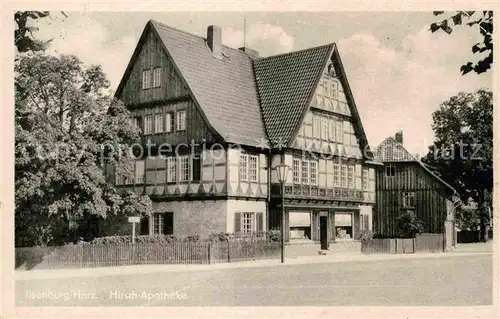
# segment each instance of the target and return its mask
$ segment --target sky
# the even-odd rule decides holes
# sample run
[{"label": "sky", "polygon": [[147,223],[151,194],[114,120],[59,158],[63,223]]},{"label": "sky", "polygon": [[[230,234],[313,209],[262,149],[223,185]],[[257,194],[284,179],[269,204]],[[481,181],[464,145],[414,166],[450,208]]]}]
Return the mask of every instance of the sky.
[{"label": "sky", "polygon": [[481,40],[479,33],[472,28],[464,26],[457,29],[449,35],[443,32],[430,33],[429,28],[430,23],[440,20],[430,12],[303,12],[144,12],[65,12],[67,17],[55,12],[52,18],[40,22],[37,38],[53,39],[49,54],[74,54],[87,64],[101,64],[110,81],[113,90],[117,87],[140,36],[148,20],[153,19],[188,32],[205,36],[207,25],[217,25],[222,28],[222,43],[231,47],[242,47],[245,39],[246,46],[258,50],[261,57],[298,50],[333,42],[337,45],[361,118],[370,145],[373,149],[386,138],[401,130],[404,134],[404,146],[413,154],[425,155],[434,137],[432,129],[432,112],[438,109],[441,103],[460,92],[474,92],[481,88],[492,89],[492,73],[460,75],[460,66],[468,61],[477,61],[471,52],[471,47]]}]

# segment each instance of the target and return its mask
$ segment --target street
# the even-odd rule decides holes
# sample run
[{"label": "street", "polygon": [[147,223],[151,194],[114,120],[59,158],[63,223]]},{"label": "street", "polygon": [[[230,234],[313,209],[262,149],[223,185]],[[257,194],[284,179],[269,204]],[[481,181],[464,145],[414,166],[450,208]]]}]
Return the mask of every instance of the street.
[{"label": "street", "polygon": [[465,256],[449,256],[437,258],[429,258],[327,263],[224,269],[154,273],[56,279],[16,280],[16,306],[23,306],[419,306],[467,306],[492,304],[492,254],[478,254]]}]

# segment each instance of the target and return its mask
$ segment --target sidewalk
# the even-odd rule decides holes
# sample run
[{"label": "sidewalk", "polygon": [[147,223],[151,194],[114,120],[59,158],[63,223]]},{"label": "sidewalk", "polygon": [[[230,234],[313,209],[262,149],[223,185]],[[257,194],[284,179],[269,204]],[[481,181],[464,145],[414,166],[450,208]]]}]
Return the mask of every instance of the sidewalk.
[{"label": "sidewalk", "polygon": [[65,269],[37,270],[15,270],[15,280],[45,279],[60,278],[93,277],[140,274],[147,273],[181,272],[198,271],[206,271],[239,268],[270,267],[285,267],[291,265],[311,264],[324,263],[376,261],[403,259],[442,258],[460,256],[483,255],[490,255],[491,251],[478,252],[476,251],[468,251],[464,252],[457,251],[448,253],[427,253],[405,254],[371,254],[351,253],[310,256],[292,257],[285,257],[285,263],[281,264],[279,259],[261,260],[229,263],[193,265],[140,265],[111,267],[91,268]]}]

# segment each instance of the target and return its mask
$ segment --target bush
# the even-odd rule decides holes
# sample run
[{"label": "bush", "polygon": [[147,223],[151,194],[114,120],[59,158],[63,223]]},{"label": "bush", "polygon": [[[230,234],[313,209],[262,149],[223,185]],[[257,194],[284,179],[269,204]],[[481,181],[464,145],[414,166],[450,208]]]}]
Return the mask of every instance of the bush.
[{"label": "bush", "polygon": [[221,232],[219,233],[214,233],[209,236],[209,241],[216,242],[238,241],[257,240],[265,240],[275,242],[280,240],[280,232],[272,230],[273,231],[242,233],[244,232],[232,233]]},{"label": "bush", "polygon": [[399,238],[414,238],[418,234],[422,233],[424,230],[424,225],[423,221],[419,219],[416,215],[414,211],[409,210],[404,212],[397,218],[398,234]]},{"label": "bush", "polygon": [[[151,243],[156,244],[166,244],[176,242],[198,242],[201,238],[197,235],[185,237],[181,237],[172,235],[142,235],[140,236],[136,236],[136,243],[141,244]],[[127,235],[125,236],[117,236],[99,237],[94,239],[88,243],[82,243],[80,244],[103,245],[107,245],[132,244],[132,236]]]},{"label": "bush", "polygon": [[374,238],[374,232],[368,229],[362,229],[360,233],[362,243],[370,240]]}]

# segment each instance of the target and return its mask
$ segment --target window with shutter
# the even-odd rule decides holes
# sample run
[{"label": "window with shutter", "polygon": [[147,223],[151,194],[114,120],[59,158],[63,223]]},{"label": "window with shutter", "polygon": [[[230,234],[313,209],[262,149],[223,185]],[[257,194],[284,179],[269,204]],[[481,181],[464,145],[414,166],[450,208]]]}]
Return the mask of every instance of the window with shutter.
[{"label": "window with shutter", "polygon": [[234,231],[236,233],[241,232],[241,214],[240,212],[236,212],[235,214],[235,218]]},{"label": "window with shutter", "polygon": [[256,213],[256,231],[258,232],[262,232],[264,231],[263,226],[263,213]]},{"label": "window with shutter", "polygon": [[163,234],[166,235],[172,235],[174,234],[173,223],[173,212],[167,212],[163,213]]},{"label": "window with shutter", "polygon": [[199,156],[200,155],[194,155],[192,159],[192,180],[193,182],[197,182],[201,180],[201,160]]},{"label": "window with shutter", "polygon": [[169,133],[172,132],[173,132],[174,124],[174,118],[173,113],[166,113],[165,119],[166,117],[165,124],[165,132]]},{"label": "window with shutter", "polygon": [[146,216],[142,218],[141,217],[140,224],[140,235],[149,235],[149,218],[150,217]]}]

